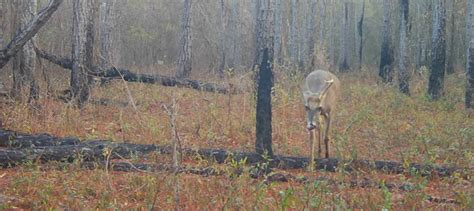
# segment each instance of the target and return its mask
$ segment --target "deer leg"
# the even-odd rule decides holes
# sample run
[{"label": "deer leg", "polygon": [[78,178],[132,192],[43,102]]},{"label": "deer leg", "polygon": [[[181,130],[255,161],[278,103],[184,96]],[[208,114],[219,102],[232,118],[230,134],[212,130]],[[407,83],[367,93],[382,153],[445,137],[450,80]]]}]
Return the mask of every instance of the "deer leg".
[{"label": "deer leg", "polygon": [[325,130],[324,139],[326,152],[325,157],[328,158],[329,158],[329,132],[331,124],[331,118],[329,113],[327,114],[325,114]]},{"label": "deer leg", "polygon": [[[317,128],[318,134],[318,158],[321,158],[321,135],[322,137],[321,128],[321,123],[320,119],[319,119],[318,124],[316,130]],[[321,117],[317,117],[319,118]]]},{"label": "deer leg", "polygon": [[311,144],[311,154],[310,159],[311,159],[309,163],[309,170],[312,171],[314,170],[314,166],[315,152],[315,131],[313,130],[314,131],[309,131],[309,135]]}]

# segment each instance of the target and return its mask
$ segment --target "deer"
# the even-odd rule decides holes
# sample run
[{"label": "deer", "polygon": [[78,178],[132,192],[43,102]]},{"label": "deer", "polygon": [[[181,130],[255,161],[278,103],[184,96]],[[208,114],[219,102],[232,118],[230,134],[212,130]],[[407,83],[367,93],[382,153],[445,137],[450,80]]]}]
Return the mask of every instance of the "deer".
[{"label": "deer", "polygon": [[[310,169],[314,168],[315,141],[315,128],[318,133],[318,157],[321,157],[321,140],[323,133],[321,124],[324,120],[325,131],[324,129],[325,158],[329,158],[329,139],[328,135],[330,130],[332,117],[331,117],[337,103],[336,101],[339,94],[340,82],[338,78],[333,74],[324,70],[315,70],[306,77],[302,87],[302,91],[307,121],[307,126],[306,126],[310,136],[311,146],[311,156]],[[318,118],[316,123],[313,118]]]}]

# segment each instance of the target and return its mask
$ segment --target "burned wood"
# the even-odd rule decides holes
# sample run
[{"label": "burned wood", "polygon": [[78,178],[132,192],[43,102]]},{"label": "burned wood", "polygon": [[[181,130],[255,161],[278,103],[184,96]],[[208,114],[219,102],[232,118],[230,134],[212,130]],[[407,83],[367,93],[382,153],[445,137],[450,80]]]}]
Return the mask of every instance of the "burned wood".
[{"label": "burned wood", "polygon": [[[7,147],[7,149],[0,149],[0,165],[6,167],[30,160],[52,161],[71,161],[78,158],[85,160],[104,160],[108,155],[110,159],[123,158],[128,158],[134,155],[142,155],[154,152],[161,154],[172,154],[172,148],[168,146],[145,145],[141,144],[121,143],[104,140],[88,140],[82,141],[72,138],[61,138],[53,137],[47,134],[31,135],[14,132],[0,129],[0,147]],[[410,174],[415,172],[423,176],[428,176],[447,177],[458,171],[462,175],[468,175],[472,173],[472,169],[465,169],[454,166],[445,166],[414,164],[406,165],[393,161],[380,161],[358,160],[346,161],[334,158],[315,160],[315,169],[333,172],[338,170],[349,171],[355,171],[360,170],[369,171],[373,170],[393,174]],[[262,156],[253,152],[235,152],[219,149],[194,149],[184,148],[183,154],[190,157],[199,157],[221,163],[228,162],[232,160],[239,161],[243,161],[247,164],[267,163],[270,168],[287,169],[297,169],[306,168],[309,163],[309,158],[276,155],[270,158],[262,158]]]},{"label": "burned wood", "polygon": [[[179,79],[175,77],[165,76],[161,75],[141,74],[135,73],[127,69],[111,67],[107,69],[103,69],[97,66],[93,66],[93,67],[89,74],[99,77],[110,79],[122,79],[128,82],[136,82],[154,84],[158,84],[163,86],[178,87],[183,87],[208,92],[213,92],[217,93],[226,94],[230,93],[234,94],[238,93],[237,90],[232,90],[228,87],[219,84],[203,82],[197,80],[185,79]],[[47,60],[66,69],[72,69],[72,60],[68,58],[65,58],[50,54],[43,50],[36,48],[37,55],[42,58]]]}]

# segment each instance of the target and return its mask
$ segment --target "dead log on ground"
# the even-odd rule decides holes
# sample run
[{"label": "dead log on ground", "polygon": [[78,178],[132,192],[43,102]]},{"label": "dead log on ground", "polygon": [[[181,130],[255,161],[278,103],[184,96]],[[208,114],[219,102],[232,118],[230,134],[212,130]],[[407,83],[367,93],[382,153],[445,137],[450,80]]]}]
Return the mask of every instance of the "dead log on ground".
[{"label": "dead log on ground", "polygon": [[[230,88],[219,84],[203,82],[197,80],[185,79],[179,79],[175,77],[165,76],[161,75],[139,74],[126,69],[120,68],[111,67],[107,69],[102,69],[97,66],[93,66],[93,70],[89,72],[93,76],[109,79],[123,79],[128,82],[136,82],[154,84],[158,84],[163,86],[178,87],[184,87],[202,91],[219,93],[226,94],[230,93],[234,94],[238,93],[237,90],[233,90]],[[72,69],[72,60],[68,58],[61,57],[54,55],[48,53],[43,50],[36,48],[37,55],[42,58],[47,60],[66,69]]]},{"label": "dead log on ground", "polygon": [[[163,146],[122,143],[101,140],[83,141],[79,141],[73,138],[56,138],[46,134],[32,135],[17,133],[0,129],[0,146],[9,148],[0,151],[0,165],[5,166],[9,166],[29,160],[40,160],[44,161],[55,160],[62,160],[69,161],[79,158],[86,160],[99,160],[104,159],[104,150],[109,149],[112,153],[110,158],[127,158],[134,154],[144,154],[155,152],[162,154],[172,154],[172,149],[168,146]],[[447,177],[458,171],[462,175],[468,175],[472,173],[472,169],[465,169],[453,166],[424,165],[414,163],[407,166],[394,161],[377,161],[361,160],[345,161],[335,158],[327,159],[316,159],[315,163],[316,165],[315,169],[333,172],[337,170],[351,171],[358,170],[370,171],[374,170],[386,173],[401,174],[409,174],[412,172],[417,172],[424,176],[432,176]],[[277,155],[267,160],[263,159],[259,154],[252,152],[235,152],[219,149],[194,149],[184,148],[182,154],[192,157],[199,157],[220,163],[224,163],[233,160],[238,161],[245,160],[245,164],[253,164],[267,162],[271,168],[288,169],[297,169],[306,168],[309,163],[309,159],[304,157],[297,157]],[[7,157],[15,153],[26,156],[17,156]]]}]

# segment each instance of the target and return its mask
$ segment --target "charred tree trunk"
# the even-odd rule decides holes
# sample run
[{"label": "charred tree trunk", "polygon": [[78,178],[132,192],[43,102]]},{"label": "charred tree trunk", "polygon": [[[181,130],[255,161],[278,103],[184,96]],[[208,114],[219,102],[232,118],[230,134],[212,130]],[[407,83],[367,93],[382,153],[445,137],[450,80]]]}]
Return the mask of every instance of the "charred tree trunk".
[{"label": "charred tree trunk", "polygon": [[85,0],[81,1],[74,1],[73,8],[73,35],[72,56],[71,87],[71,98],[80,108],[90,99],[90,91],[92,79],[92,73],[93,68],[92,64],[93,60],[93,7],[93,0]]},{"label": "charred tree trunk", "polygon": [[191,20],[191,16],[192,0],[184,0],[184,6],[182,19],[181,34],[181,39],[179,55],[178,66],[177,78],[186,78],[190,76],[192,68],[192,39]]},{"label": "charred tree trunk", "polygon": [[399,59],[399,67],[398,76],[399,88],[400,92],[405,93],[403,94],[410,95],[409,84],[409,79],[408,63],[409,63],[408,59],[409,51],[408,42],[408,38],[409,6],[409,0],[400,0],[400,28]]},{"label": "charred tree trunk", "polygon": [[382,36],[381,55],[379,71],[379,75],[384,83],[392,82],[393,78],[393,59],[394,61],[391,29],[391,0],[384,0],[383,5],[384,9],[383,24]]},{"label": "charred tree trunk", "polygon": [[112,58],[111,57],[111,48],[112,44],[111,35],[111,31],[114,24],[114,19],[113,8],[116,0],[105,0],[101,2],[100,9],[100,24],[99,28],[100,32],[99,31],[100,37],[100,55],[99,59],[101,68],[105,69],[111,65]]},{"label": "charred tree trunk", "polygon": [[63,1],[64,0],[51,0],[48,6],[40,12],[34,17],[32,21],[25,25],[25,27],[20,34],[17,34],[8,45],[4,48],[0,50],[0,69],[2,69],[11,58],[30,40],[49,19]]},{"label": "charred tree trunk", "polygon": [[261,58],[259,58],[258,66],[259,68],[257,82],[257,95],[256,118],[256,141],[255,146],[257,154],[264,156],[264,155],[273,156],[272,143],[272,116],[271,93],[273,85],[273,39],[272,32],[273,32],[271,8],[270,9],[271,4],[269,0],[262,0],[258,13],[259,20],[257,25],[262,26],[256,31],[258,39],[261,43],[257,46],[261,47],[260,51]]},{"label": "charred tree trunk", "polygon": [[469,37],[467,60],[467,65],[466,76],[467,80],[465,96],[465,105],[466,109],[467,109],[473,108],[473,104],[474,82],[474,16],[473,0],[469,0],[468,9],[468,20],[469,20],[468,24],[468,28],[470,31],[468,33]]},{"label": "charred tree trunk", "polygon": [[340,37],[341,38],[341,42],[339,60],[339,71],[343,72],[347,72],[350,68],[348,60],[349,45],[348,41],[349,37],[349,4],[350,3],[346,2],[344,3],[343,12],[342,25]]},{"label": "charred tree trunk", "polygon": [[361,69],[362,65],[363,53],[363,25],[365,13],[365,0],[363,0],[362,10],[360,19],[357,26],[359,38],[359,53],[358,51],[359,59],[359,68],[357,69]]},{"label": "charred tree trunk", "polygon": [[435,8],[433,16],[433,23],[432,46],[432,57],[430,66],[430,70],[428,88],[428,95],[432,100],[436,100],[440,98],[443,94],[444,78],[445,74],[446,54],[446,23],[445,25],[446,17],[446,0],[436,0]]}]

